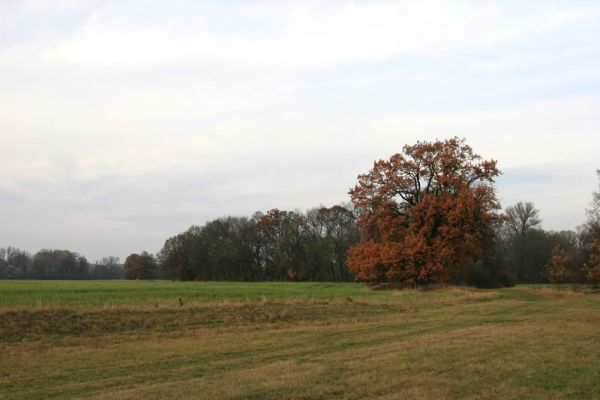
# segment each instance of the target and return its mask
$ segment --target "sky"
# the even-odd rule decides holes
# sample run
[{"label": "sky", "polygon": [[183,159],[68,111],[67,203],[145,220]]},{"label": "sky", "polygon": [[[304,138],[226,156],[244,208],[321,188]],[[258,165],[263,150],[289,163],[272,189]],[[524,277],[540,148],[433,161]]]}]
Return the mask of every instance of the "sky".
[{"label": "sky", "polygon": [[345,202],[358,174],[367,172],[376,160],[387,158],[415,141],[463,137],[481,157],[497,160],[503,175],[497,179],[497,194],[504,208],[519,201],[532,201],[540,211],[544,229],[572,229],[585,221],[585,211],[598,187],[595,170],[600,167],[600,2],[596,1],[267,1],[225,1],[0,0],[0,247],[13,246],[32,252],[45,248],[70,249],[86,256],[90,262],[110,255],[122,257],[145,250],[156,254],[168,237],[223,215],[246,215],[275,208],[291,210]]}]

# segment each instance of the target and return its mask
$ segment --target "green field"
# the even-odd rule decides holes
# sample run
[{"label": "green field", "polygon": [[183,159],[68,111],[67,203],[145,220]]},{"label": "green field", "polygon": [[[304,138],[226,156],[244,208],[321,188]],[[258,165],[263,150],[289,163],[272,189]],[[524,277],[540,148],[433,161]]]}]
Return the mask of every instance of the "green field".
[{"label": "green field", "polygon": [[496,290],[453,288],[433,290],[372,291],[360,284],[294,283],[231,283],[14,281],[0,281],[0,399],[419,399],[600,399],[600,296],[547,287],[524,287]]}]

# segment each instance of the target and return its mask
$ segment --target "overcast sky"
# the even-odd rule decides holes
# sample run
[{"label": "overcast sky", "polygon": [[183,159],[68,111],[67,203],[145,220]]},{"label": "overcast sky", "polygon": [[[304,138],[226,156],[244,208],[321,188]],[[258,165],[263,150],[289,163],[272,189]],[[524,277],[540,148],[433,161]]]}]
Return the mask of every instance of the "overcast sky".
[{"label": "overcast sky", "polygon": [[156,253],[168,237],[222,215],[248,215],[257,210],[300,209],[348,201],[347,190],[356,183],[356,176],[370,169],[374,160],[399,152],[404,144],[454,136],[464,137],[477,153],[497,160],[504,175],[498,179],[498,195],[504,207],[519,201],[532,201],[540,209],[545,229],[571,229],[582,223],[597,184],[595,169],[600,167],[600,1],[415,1],[411,2],[185,1],[0,0],[0,247],[11,245],[33,252],[43,248],[66,248],[86,255],[91,262],[108,254],[122,257],[144,250]]}]

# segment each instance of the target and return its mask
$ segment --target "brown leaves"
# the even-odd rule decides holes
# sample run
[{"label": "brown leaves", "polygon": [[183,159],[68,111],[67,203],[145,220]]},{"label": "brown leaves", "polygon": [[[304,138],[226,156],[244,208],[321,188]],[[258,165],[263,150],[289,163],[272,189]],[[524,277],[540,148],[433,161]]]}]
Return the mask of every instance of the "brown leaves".
[{"label": "brown leaves", "polygon": [[595,239],[592,244],[592,252],[589,258],[584,267],[584,271],[586,275],[587,280],[591,283],[597,286],[600,285],[600,239]]},{"label": "brown leaves", "polygon": [[568,267],[572,260],[571,255],[564,249],[560,245],[553,248],[551,260],[549,265],[547,269],[547,277],[550,282],[557,283],[568,283],[571,279],[571,274]]},{"label": "brown leaves", "polygon": [[155,277],[157,266],[154,257],[146,252],[142,252],[141,254],[131,254],[126,260],[124,266],[124,275],[125,279],[150,279]]},{"label": "brown leaves", "polygon": [[358,177],[358,184],[348,193],[359,212],[359,223],[362,229],[362,241],[351,248],[347,262],[349,268],[356,273],[357,279],[368,281],[390,281],[415,283],[453,280],[463,264],[472,262],[480,256],[482,247],[492,225],[501,221],[501,216],[496,212],[500,207],[495,196],[493,180],[499,173],[495,161],[481,160],[463,140],[453,138],[444,141],[428,142],[419,142],[411,146],[404,146],[403,153],[391,156],[389,160],[375,162],[372,170]]}]

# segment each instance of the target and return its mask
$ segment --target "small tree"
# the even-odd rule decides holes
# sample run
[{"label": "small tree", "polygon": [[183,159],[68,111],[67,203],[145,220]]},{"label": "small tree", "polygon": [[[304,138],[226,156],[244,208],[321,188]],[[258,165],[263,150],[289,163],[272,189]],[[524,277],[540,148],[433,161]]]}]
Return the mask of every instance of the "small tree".
[{"label": "small tree", "polygon": [[122,279],[124,271],[123,269],[123,265],[119,263],[119,257],[111,256],[107,256],[96,262],[92,269],[90,271],[90,275],[91,279]]},{"label": "small tree", "polygon": [[145,251],[140,254],[131,254],[126,260],[124,266],[124,279],[151,279],[156,277],[157,266],[154,257]]},{"label": "small tree", "polygon": [[550,282],[555,283],[565,283],[570,282],[571,278],[571,274],[569,268],[569,264],[571,263],[572,259],[571,255],[564,249],[560,246],[556,246],[553,250],[551,259],[547,269],[547,278]]},{"label": "small tree", "polygon": [[595,289],[600,289],[600,239],[595,239],[592,245],[592,252],[589,258],[584,267],[584,272],[588,281],[592,284]]}]

